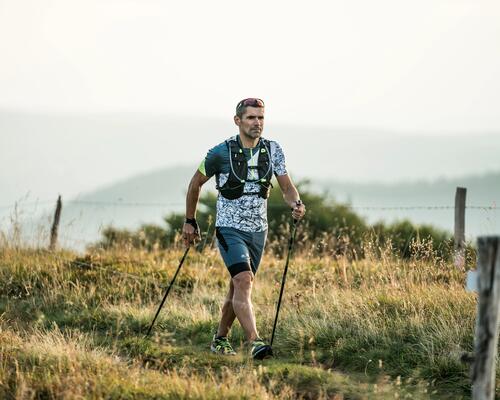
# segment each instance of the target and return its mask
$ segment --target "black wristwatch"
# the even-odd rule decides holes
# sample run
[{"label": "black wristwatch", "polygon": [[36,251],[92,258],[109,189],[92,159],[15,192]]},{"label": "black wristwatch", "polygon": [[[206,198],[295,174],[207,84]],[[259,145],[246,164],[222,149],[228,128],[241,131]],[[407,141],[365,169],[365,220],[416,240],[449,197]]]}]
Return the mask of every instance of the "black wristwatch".
[{"label": "black wristwatch", "polygon": [[195,218],[186,218],[185,221],[185,223],[189,224],[194,227],[194,228],[197,233],[198,229],[198,225],[197,222]]}]

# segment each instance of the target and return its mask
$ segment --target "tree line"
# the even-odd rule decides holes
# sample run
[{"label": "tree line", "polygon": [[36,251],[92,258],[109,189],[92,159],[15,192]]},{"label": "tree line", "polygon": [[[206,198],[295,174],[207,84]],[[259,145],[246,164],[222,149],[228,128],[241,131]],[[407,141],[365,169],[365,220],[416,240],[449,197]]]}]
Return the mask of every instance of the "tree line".
[{"label": "tree line", "polygon": [[[315,255],[347,256],[353,258],[364,257],[369,252],[379,255],[388,251],[403,258],[409,258],[416,255],[430,255],[450,260],[453,253],[453,237],[446,231],[427,224],[417,226],[407,219],[391,223],[382,221],[370,224],[346,204],[340,203],[308,190],[306,181],[297,185],[307,209],[306,217],[298,224],[296,246],[297,251],[308,251]],[[120,246],[129,246],[150,251],[157,249],[167,249],[181,241],[181,232],[184,221],[184,213],[172,213],[164,217],[165,225],[144,224],[136,230],[120,229],[109,226],[103,230],[101,240],[91,247],[107,249]],[[280,190],[273,189],[268,200],[268,236],[267,249],[280,257],[285,251],[292,221],[289,207],[284,203]],[[197,250],[201,251],[208,246],[215,246],[215,216],[217,195],[211,192],[206,192],[200,198],[197,217],[202,239],[196,245]]]}]

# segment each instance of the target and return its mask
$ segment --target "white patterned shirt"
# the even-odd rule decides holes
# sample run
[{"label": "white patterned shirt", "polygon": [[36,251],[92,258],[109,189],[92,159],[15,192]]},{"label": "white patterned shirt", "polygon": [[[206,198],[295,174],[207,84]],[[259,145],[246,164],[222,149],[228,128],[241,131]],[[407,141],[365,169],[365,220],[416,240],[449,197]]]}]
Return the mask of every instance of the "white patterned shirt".
[{"label": "white patterned shirt", "polygon": [[[268,225],[267,220],[267,200],[257,195],[242,195],[240,198],[232,200],[226,198],[219,194],[217,201],[216,227],[230,227],[249,232],[259,232],[267,230]],[[226,142],[222,142],[208,151],[207,155],[200,165],[199,170],[202,174],[208,177],[216,175],[219,186],[223,186],[229,177],[230,168],[229,159],[229,151]],[[285,157],[281,146],[275,141],[268,141],[272,166],[274,175],[279,176],[286,175],[287,173],[285,162]],[[254,148],[242,148],[245,155],[249,166],[257,166],[259,153],[258,146]],[[260,184],[253,182],[246,182],[244,188],[244,193],[258,193],[260,190]],[[254,169],[249,169],[247,179],[258,179],[258,172]]]}]

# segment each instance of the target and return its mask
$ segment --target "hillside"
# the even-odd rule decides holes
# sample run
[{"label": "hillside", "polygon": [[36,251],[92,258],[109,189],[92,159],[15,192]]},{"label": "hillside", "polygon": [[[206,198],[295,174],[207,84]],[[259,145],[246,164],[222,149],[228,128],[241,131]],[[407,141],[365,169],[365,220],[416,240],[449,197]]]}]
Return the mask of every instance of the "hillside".
[{"label": "hillside", "polygon": [[[456,187],[467,187],[467,197],[466,206],[471,208],[466,210],[466,233],[468,237],[491,234],[500,232],[500,172],[492,172],[481,175],[470,175],[459,178],[447,179],[440,179],[428,182],[422,181],[391,184],[378,183],[360,184],[335,181],[321,181],[313,182],[312,187],[316,190],[324,190],[335,200],[352,204],[360,214],[366,216],[369,221],[384,220],[388,221],[407,218],[417,223],[430,223],[448,230],[453,231],[454,215],[454,209],[440,209],[444,206],[454,206]],[[479,208],[474,207],[492,207],[497,209]]]},{"label": "hillside", "polygon": [[[111,224],[118,227],[134,228],[143,223],[163,224],[163,217],[172,212],[183,212],[188,181],[197,167],[193,166],[161,169],[147,174],[142,174],[78,197],[70,201],[66,200],[63,213],[61,234],[63,241],[67,238],[67,244],[72,247],[83,248],[85,243],[98,239],[100,230],[103,226]],[[432,224],[450,231],[453,229],[454,209],[420,209],[411,207],[435,206],[454,206],[455,188],[459,186],[468,187],[467,206],[495,206],[500,204],[500,173],[491,173],[480,176],[471,176],[447,180],[443,179],[432,182],[423,182],[388,184],[379,183],[357,184],[334,181],[311,181],[310,190],[327,193],[333,200],[351,203],[357,213],[365,216],[371,223],[381,219],[387,221],[408,218],[416,223]],[[469,238],[479,235],[490,234],[500,231],[500,214],[498,210],[471,209],[466,212],[466,233]],[[214,190],[214,183],[212,179],[203,190]],[[399,207],[410,207],[409,209],[393,209]]]},{"label": "hillside", "polygon": [[[187,116],[155,115],[126,113],[108,114],[37,114],[0,110],[0,171],[1,205],[13,203],[29,193],[31,199],[52,199],[60,192],[67,198],[72,198],[138,175],[182,165],[198,165],[208,149],[237,132],[231,114],[224,120]],[[394,132],[373,128],[306,126],[279,124],[273,120],[272,110],[268,111],[264,136],[277,140],[285,150],[289,170],[296,176],[351,182],[379,182],[386,183],[402,181],[433,180],[439,177],[457,177],[500,170],[500,133],[477,132],[469,135],[416,132]]]},{"label": "hillside", "polygon": [[[213,399],[423,399],[470,399],[469,366],[460,361],[461,354],[472,351],[476,297],[463,289],[465,274],[452,266],[435,259],[404,261],[388,253],[381,259],[370,258],[351,262],[345,258],[311,258],[297,253],[292,259],[273,347],[276,357],[270,360],[252,361],[242,330],[236,321],[229,337],[239,354],[226,358],[209,353],[209,343],[218,321],[221,303],[226,292],[228,275],[217,253],[207,248],[203,254],[190,253],[162,310],[149,341],[144,336],[182,254],[181,249],[150,253],[120,249],[114,252],[88,253],[83,257],[70,252],[52,252],[12,249],[0,240],[0,280],[6,284],[0,286],[0,398]],[[266,255],[256,277],[253,298],[259,332],[266,341],[270,338],[284,260]],[[500,370],[497,366],[496,379],[498,388]]]}]

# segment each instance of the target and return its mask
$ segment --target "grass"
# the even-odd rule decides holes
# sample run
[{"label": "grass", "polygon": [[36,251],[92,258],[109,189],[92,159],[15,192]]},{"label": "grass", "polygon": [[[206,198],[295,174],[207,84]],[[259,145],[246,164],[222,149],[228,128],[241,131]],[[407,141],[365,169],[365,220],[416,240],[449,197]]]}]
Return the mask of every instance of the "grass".
[{"label": "grass", "polygon": [[[345,258],[313,257],[306,253],[296,256],[291,264],[274,348],[277,358],[256,363],[248,357],[242,330],[236,322],[230,337],[239,352],[236,357],[226,358],[210,354],[208,344],[218,321],[222,299],[227,289],[228,275],[217,253],[209,248],[202,254],[191,252],[156,323],[151,341],[143,338],[182,254],[182,249],[150,253],[128,249],[79,255],[68,251],[49,252],[42,250],[2,246],[0,252],[0,399],[107,398],[114,399],[205,399],[234,398],[289,399],[302,398],[361,399],[426,398],[465,399],[470,397],[469,367],[460,361],[461,354],[472,351],[476,297],[464,290],[465,275],[439,259],[430,257],[408,260],[394,258],[388,253],[354,261]],[[255,283],[253,299],[261,337],[270,337],[284,260],[266,255]],[[497,387],[500,381],[497,365]]]}]

